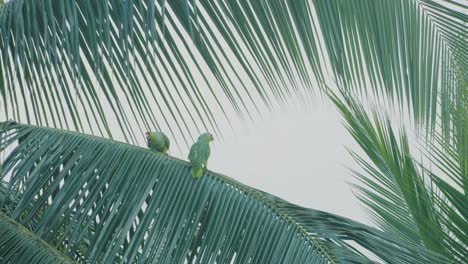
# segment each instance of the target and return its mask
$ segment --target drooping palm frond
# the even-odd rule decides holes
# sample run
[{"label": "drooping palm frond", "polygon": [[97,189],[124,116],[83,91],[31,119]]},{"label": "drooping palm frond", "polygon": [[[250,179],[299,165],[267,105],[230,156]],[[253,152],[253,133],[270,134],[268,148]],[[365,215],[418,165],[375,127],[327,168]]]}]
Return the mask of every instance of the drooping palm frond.
[{"label": "drooping palm frond", "polygon": [[448,249],[450,253],[458,260],[464,260],[468,259],[468,254],[466,248],[468,244],[468,200],[467,196],[468,192],[468,120],[468,80],[461,84],[462,88],[460,97],[461,101],[453,106],[451,110],[451,127],[447,133],[452,136],[448,139],[441,134],[445,132],[436,133],[424,147],[426,155],[431,163],[438,171],[427,166],[423,169],[430,177],[437,191],[434,195],[433,199],[439,210],[442,222],[449,234],[447,239],[450,241]]},{"label": "drooping palm frond", "polygon": [[[459,172],[458,176],[452,175],[451,178],[457,178],[461,188],[466,195],[468,192],[468,116],[468,77],[467,77],[461,81],[460,85],[461,87],[459,99],[460,101],[452,106],[450,118],[451,126],[448,130],[442,133],[451,135],[447,141],[447,137],[436,135],[436,139],[439,144],[434,147],[436,150],[440,149],[443,151],[438,151],[440,157],[444,155],[456,164]],[[445,175],[451,175],[447,170]],[[434,146],[428,143],[429,147]],[[449,167],[451,163],[449,162],[447,167]]]},{"label": "drooping palm frond", "polygon": [[[353,80],[371,73],[369,77],[374,93],[384,95],[382,89],[393,95],[400,100],[400,105],[406,100],[414,117],[418,120],[425,121],[434,128],[439,111],[442,124],[447,129],[450,125],[450,110],[453,104],[459,102],[460,81],[462,76],[455,75],[459,68],[466,72],[468,68],[467,49],[467,43],[468,31],[465,25],[468,20],[468,16],[444,6],[439,6],[438,12],[433,12],[433,6],[438,4],[434,1],[358,1],[359,4],[349,1],[331,1],[321,13],[340,14],[326,17],[336,23],[322,23],[329,26],[335,24],[342,28],[342,40],[333,41],[335,57],[340,58],[336,60],[337,75],[343,79],[342,86],[346,87]],[[364,80],[357,87],[369,87],[369,83]],[[347,54],[353,54],[352,61]],[[462,10],[468,10],[466,4]],[[368,13],[376,13],[369,17]],[[351,42],[351,48],[346,44]],[[353,77],[353,70],[357,75]],[[363,71],[362,67],[369,68]],[[367,88],[364,93],[368,92]]]},{"label": "drooping palm frond", "polygon": [[249,187],[222,175],[207,171],[201,179],[192,179],[188,163],[140,148],[100,138],[59,130],[7,123],[0,134],[0,151],[12,144],[17,144],[5,160],[3,177],[10,177],[6,192],[14,201],[10,208],[10,217],[29,228],[40,237],[69,256],[79,261],[106,263],[122,262],[131,263],[178,263],[185,260],[191,263],[203,263],[211,261],[222,263],[269,263],[273,260],[285,263],[370,263],[369,259],[348,243],[355,242],[387,262],[402,263],[426,263],[439,261],[441,257],[414,244],[342,217],[293,205],[281,199]]},{"label": "drooping palm frond", "polygon": [[[462,159],[454,149],[437,148],[435,143],[431,143],[435,164],[449,177],[441,178],[427,168],[415,161],[411,153],[405,129],[395,132],[389,120],[376,112],[370,117],[359,103],[346,93],[343,93],[343,100],[331,93],[330,96],[343,116],[349,131],[365,153],[366,157],[361,156],[351,151],[353,156],[365,173],[354,171],[357,178],[362,184],[355,187],[359,192],[358,197],[368,208],[373,219],[382,229],[408,241],[420,244],[433,251],[444,255],[455,263],[466,260],[468,256],[466,249],[468,244],[466,194],[463,193],[463,178],[466,177],[459,166],[458,159]],[[441,145],[445,144],[440,134],[434,138]],[[449,152],[453,156],[446,156]]]},{"label": "drooping palm frond", "polygon": [[[6,182],[5,182],[2,180],[0,180],[0,203],[4,205],[4,208],[0,209],[1,210],[6,210],[10,203],[10,201],[7,196],[6,193]],[[2,167],[0,163],[0,172]]]},{"label": "drooping palm frond", "polygon": [[[449,144],[443,139],[441,135],[437,135],[434,139],[434,142],[427,149],[427,154],[431,162],[440,172],[434,172],[435,170],[431,168],[424,168],[426,174],[429,174],[435,190],[432,198],[435,205],[438,209],[441,221],[448,235],[446,238],[447,242],[447,250],[454,258],[460,261],[468,259],[468,254],[466,247],[468,244],[468,209],[466,185],[468,176],[461,165],[466,164],[466,156],[460,156],[455,147]],[[465,159],[465,161],[460,160]]]},{"label": "drooping palm frond", "polygon": [[[353,89],[372,85],[375,94],[387,94],[398,99],[401,105],[409,105],[417,119],[433,125],[440,109],[443,124],[448,127],[451,103],[459,101],[458,94],[460,77],[455,72],[468,72],[466,14],[452,8],[451,1],[413,0],[372,0],[352,1],[330,0],[231,1],[149,0],[107,1],[12,0],[0,9],[0,45],[1,51],[0,82],[1,100],[5,117],[34,123],[110,136],[113,132],[109,124],[115,122],[128,141],[135,141],[134,134],[139,129],[157,128],[188,137],[196,130],[219,131],[216,121],[227,119],[232,114],[244,116],[257,108],[296,93],[308,92],[316,87],[313,80],[326,81],[329,69],[340,85]],[[457,4],[458,9],[467,7],[462,4]]]},{"label": "drooping palm frond", "polygon": [[72,260],[62,254],[24,227],[11,219],[0,211],[0,263],[35,263],[39,264],[74,263]]}]

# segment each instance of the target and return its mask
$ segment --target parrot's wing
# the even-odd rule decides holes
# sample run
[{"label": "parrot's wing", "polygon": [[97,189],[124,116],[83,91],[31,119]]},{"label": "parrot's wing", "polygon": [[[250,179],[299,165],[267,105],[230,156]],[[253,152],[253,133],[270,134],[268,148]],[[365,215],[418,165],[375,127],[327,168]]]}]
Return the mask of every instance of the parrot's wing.
[{"label": "parrot's wing", "polygon": [[203,163],[202,150],[202,146],[203,145],[198,142],[191,146],[189,157],[189,158],[191,166],[191,171],[192,177],[197,178],[201,177],[203,173],[202,165]]},{"label": "parrot's wing", "polygon": [[190,150],[189,155],[188,157],[191,162],[197,162],[199,158],[199,148],[198,143],[193,144]]},{"label": "parrot's wing", "polygon": [[210,153],[210,148],[208,143],[206,143],[196,142],[192,147],[189,154],[189,160],[193,163],[204,163],[208,160]]},{"label": "parrot's wing", "polygon": [[163,137],[165,144],[166,147],[169,148],[170,144],[169,138],[164,134],[163,133]]},{"label": "parrot's wing", "polygon": [[200,158],[199,158],[202,163],[204,163],[208,160],[210,153],[210,148],[208,143],[203,143],[199,145],[199,154]]}]

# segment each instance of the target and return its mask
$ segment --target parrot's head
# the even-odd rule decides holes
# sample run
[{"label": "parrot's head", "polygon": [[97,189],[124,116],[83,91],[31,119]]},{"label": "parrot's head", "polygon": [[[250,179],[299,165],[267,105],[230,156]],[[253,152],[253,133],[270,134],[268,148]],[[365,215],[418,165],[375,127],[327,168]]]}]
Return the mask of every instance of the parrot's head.
[{"label": "parrot's head", "polygon": [[203,133],[203,134],[199,136],[198,140],[201,141],[208,143],[215,140],[214,139],[214,138],[212,134],[208,133]]},{"label": "parrot's head", "polygon": [[146,132],[145,135],[145,136],[148,141],[151,137],[151,132]]}]

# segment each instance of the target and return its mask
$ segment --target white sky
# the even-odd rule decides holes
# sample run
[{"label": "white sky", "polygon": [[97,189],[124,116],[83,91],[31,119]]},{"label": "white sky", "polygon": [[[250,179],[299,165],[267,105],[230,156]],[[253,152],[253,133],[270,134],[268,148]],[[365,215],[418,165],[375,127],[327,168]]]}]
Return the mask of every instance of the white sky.
[{"label": "white sky", "polygon": [[[350,186],[345,182],[354,181],[347,167],[358,168],[343,145],[359,150],[357,145],[341,123],[341,117],[332,104],[327,101],[316,99],[317,106],[310,109],[286,110],[277,109],[258,120],[248,129],[244,129],[235,135],[228,136],[223,140],[213,142],[212,155],[208,164],[209,169],[225,174],[251,186],[278,196],[296,204],[337,214],[362,222],[369,223],[359,202],[352,193]],[[186,158],[187,150],[182,157]],[[172,153],[178,156],[180,153]]]},{"label": "white sky", "polygon": [[[247,128],[238,128],[236,135],[229,134],[222,140],[215,140],[212,144],[211,157],[208,164],[209,169],[229,176],[245,184],[278,196],[295,204],[340,215],[369,225],[373,225],[370,219],[366,214],[360,202],[354,195],[348,182],[356,182],[350,172],[349,168],[360,169],[348,153],[345,146],[358,153],[363,153],[357,144],[341,123],[342,119],[335,106],[328,100],[323,100],[316,96],[312,96],[314,106],[309,107],[301,106],[291,99],[289,103],[296,105],[295,109],[276,109],[260,118]],[[188,152],[187,148],[184,152],[174,151],[170,154],[186,159]]]}]

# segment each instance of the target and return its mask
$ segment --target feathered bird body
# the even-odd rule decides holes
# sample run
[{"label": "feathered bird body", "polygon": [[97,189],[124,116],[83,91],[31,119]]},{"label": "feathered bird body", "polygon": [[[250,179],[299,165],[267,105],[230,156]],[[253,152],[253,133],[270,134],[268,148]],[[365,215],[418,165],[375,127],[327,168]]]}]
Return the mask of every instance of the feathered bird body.
[{"label": "feathered bird body", "polygon": [[202,176],[203,172],[203,168],[207,169],[207,164],[210,153],[210,149],[209,142],[213,141],[213,136],[208,133],[204,133],[199,137],[197,143],[193,144],[190,150],[189,157],[188,157],[190,161],[191,165],[191,172],[193,177],[197,178]]},{"label": "feathered bird body", "polygon": [[147,141],[147,145],[152,151],[166,154],[169,148],[170,144],[168,137],[163,133],[161,132],[146,132]]}]

